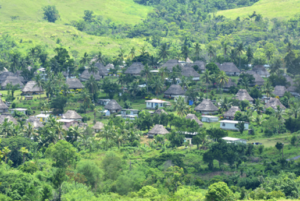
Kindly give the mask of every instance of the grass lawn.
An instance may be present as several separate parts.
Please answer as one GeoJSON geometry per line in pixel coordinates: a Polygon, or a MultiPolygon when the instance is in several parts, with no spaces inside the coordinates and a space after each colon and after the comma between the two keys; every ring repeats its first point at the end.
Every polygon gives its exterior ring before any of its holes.
{"type": "Polygon", "coordinates": [[[299,13],[300,1],[294,0],[261,0],[252,5],[252,6],[233,9],[228,10],[220,11],[216,14],[220,15],[224,15],[224,16],[232,19],[236,19],[238,17],[244,18],[249,16],[250,15],[251,15],[255,10],[257,14],[261,14],[263,17],[272,18],[289,18],[293,17],[297,14],[299,13]]]}

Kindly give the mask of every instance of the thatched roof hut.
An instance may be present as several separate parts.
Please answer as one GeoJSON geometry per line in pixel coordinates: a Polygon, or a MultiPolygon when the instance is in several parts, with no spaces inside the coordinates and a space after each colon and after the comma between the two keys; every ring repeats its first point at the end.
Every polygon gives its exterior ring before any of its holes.
{"type": "Polygon", "coordinates": [[[253,71],[247,71],[246,74],[249,74],[253,76],[255,80],[254,81],[254,85],[262,86],[264,83],[264,79],[259,75],[253,71]]]}
{"type": "Polygon", "coordinates": [[[218,108],[211,102],[212,101],[208,99],[204,99],[196,108],[195,106],[195,111],[199,111],[199,112],[207,114],[210,113],[214,113],[218,111],[218,108]]]}
{"type": "Polygon", "coordinates": [[[0,115],[0,124],[4,124],[3,123],[5,120],[6,119],[9,121],[7,122],[11,122],[16,125],[18,123],[17,120],[10,115],[0,115]]]}
{"type": "Polygon", "coordinates": [[[163,125],[156,124],[148,133],[148,138],[149,136],[158,135],[164,135],[169,133],[164,127],[163,125]]]}
{"type": "Polygon", "coordinates": [[[240,73],[240,71],[233,62],[226,62],[224,63],[220,65],[219,64],[219,69],[229,75],[239,75],[240,73]]]}
{"type": "Polygon", "coordinates": [[[181,63],[177,60],[168,60],[167,62],[162,65],[161,64],[161,68],[167,67],[166,68],[170,71],[172,71],[174,66],[175,68],[177,65],[181,67],[182,67],[181,63]]]}
{"type": "Polygon", "coordinates": [[[104,128],[104,124],[101,122],[96,122],[96,123],[92,128],[95,130],[102,130],[104,128]]]}
{"type": "Polygon", "coordinates": [[[163,113],[168,115],[168,114],[165,110],[161,109],[156,109],[158,110],[155,110],[153,114],[156,114],[161,115],[163,113]]]}
{"type": "Polygon", "coordinates": [[[109,71],[104,67],[103,68],[99,68],[98,74],[101,76],[102,76],[103,79],[104,76],[108,76],[109,71]]]}
{"type": "Polygon", "coordinates": [[[253,67],[252,71],[253,71],[262,77],[269,77],[270,75],[270,74],[263,65],[257,65],[253,67]]]}
{"type": "Polygon", "coordinates": [[[182,76],[189,77],[199,78],[200,76],[198,72],[193,69],[195,68],[189,67],[186,67],[182,68],[182,76]]]}
{"type": "Polygon", "coordinates": [[[24,86],[22,82],[20,81],[19,77],[13,76],[8,76],[5,81],[1,84],[1,86],[4,90],[6,88],[7,84],[10,84],[14,86],[19,85],[20,88],[23,88],[24,86]]]}
{"type": "Polygon", "coordinates": [[[68,110],[67,112],[62,115],[63,120],[64,119],[68,119],[81,120],[82,118],[76,111],[72,110],[68,110]]]}
{"type": "Polygon", "coordinates": [[[266,108],[269,108],[270,107],[274,109],[275,110],[277,110],[277,106],[278,106],[282,109],[286,109],[286,107],[281,103],[279,99],[275,98],[270,98],[270,99],[265,105],[266,108]]]}
{"type": "Polygon", "coordinates": [[[101,68],[105,68],[105,67],[101,62],[97,62],[93,65],[95,65],[95,67],[99,68],[97,69],[101,68]]]}
{"type": "Polygon", "coordinates": [[[185,92],[180,85],[172,84],[164,93],[164,95],[169,96],[182,96],[186,93],[185,92]]]}
{"type": "Polygon", "coordinates": [[[197,124],[201,127],[203,126],[203,123],[199,120],[195,114],[187,114],[186,119],[195,120],[197,124]]]}
{"type": "Polygon", "coordinates": [[[116,101],[112,99],[113,100],[109,100],[111,101],[106,105],[105,105],[104,109],[108,110],[112,112],[116,112],[117,111],[122,110],[122,108],[116,101]]]}
{"type": "Polygon", "coordinates": [[[231,106],[231,107],[228,111],[224,113],[224,118],[229,119],[234,119],[234,116],[237,111],[241,111],[240,110],[238,106],[231,106]]]}
{"type": "Polygon", "coordinates": [[[238,100],[242,101],[247,100],[250,102],[253,102],[254,99],[250,96],[246,89],[239,89],[238,93],[237,93],[235,98],[238,100]]]}
{"type": "Polygon", "coordinates": [[[38,87],[36,82],[34,81],[29,81],[29,83],[28,81],[22,90],[22,93],[25,94],[41,93],[43,92],[43,91],[42,87],[38,87]]]}
{"type": "Polygon", "coordinates": [[[140,62],[135,62],[133,63],[132,64],[132,65],[128,67],[124,73],[126,74],[135,75],[140,75],[144,68],[144,65],[140,62]]]}
{"type": "Polygon", "coordinates": [[[28,118],[26,122],[27,122],[26,125],[27,127],[29,122],[33,127],[33,128],[37,129],[45,126],[43,124],[38,118],[34,116],[32,116],[28,118]]]}
{"type": "Polygon", "coordinates": [[[293,80],[290,76],[287,76],[285,77],[287,81],[288,83],[289,81],[290,85],[287,89],[288,91],[292,93],[292,92],[296,92],[296,88],[295,84],[293,80]]]}
{"type": "Polygon", "coordinates": [[[1,72],[0,75],[0,84],[1,84],[6,80],[8,76],[14,77],[18,77],[19,81],[23,83],[24,82],[24,78],[21,76],[17,74],[15,74],[11,72],[3,71],[5,72],[1,72]]]}
{"type": "Polygon", "coordinates": [[[205,71],[206,67],[205,68],[206,64],[204,61],[196,61],[193,63],[188,63],[183,66],[185,67],[189,67],[198,66],[198,69],[202,71],[205,71]]]}
{"type": "Polygon", "coordinates": [[[66,78],[66,83],[69,87],[69,89],[83,89],[84,87],[82,83],[81,83],[79,79],[75,78],[68,78],[67,80],[66,78]]]}
{"type": "Polygon", "coordinates": [[[275,92],[273,92],[275,96],[277,96],[282,97],[287,90],[285,86],[281,86],[277,85],[276,87],[275,85],[274,91],[275,92]]]}
{"type": "Polygon", "coordinates": [[[2,100],[0,97],[0,111],[3,112],[7,112],[9,108],[8,107],[2,100]]]}
{"type": "Polygon", "coordinates": [[[114,69],[114,64],[110,64],[112,63],[108,64],[107,64],[105,68],[108,70],[113,69],[114,69]]]}
{"type": "Polygon", "coordinates": [[[235,87],[238,85],[234,82],[233,82],[231,78],[229,78],[227,83],[225,83],[224,88],[229,88],[233,86],[235,87]]]}
{"type": "Polygon", "coordinates": [[[102,80],[101,79],[101,75],[100,77],[99,72],[94,73],[90,72],[89,71],[87,68],[86,71],[85,69],[81,75],[80,74],[80,79],[81,81],[85,81],[87,80],[93,75],[96,81],[102,80]]]}

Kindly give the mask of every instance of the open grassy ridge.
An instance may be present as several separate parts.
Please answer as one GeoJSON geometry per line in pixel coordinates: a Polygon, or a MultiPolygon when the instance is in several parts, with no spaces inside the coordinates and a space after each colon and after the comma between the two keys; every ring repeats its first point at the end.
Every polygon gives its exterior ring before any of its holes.
{"type": "Polygon", "coordinates": [[[263,17],[272,18],[287,18],[287,19],[292,17],[296,14],[300,14],[300,1],[298,0],[261,0],[249,7],[246,7],[228,10],[220,11],[216,14],[221,15],[223,15],[230,18],[234,19],[238,17],[246,17],[252,14],[255,10],[257,14],[262,14],[263,17]]]}

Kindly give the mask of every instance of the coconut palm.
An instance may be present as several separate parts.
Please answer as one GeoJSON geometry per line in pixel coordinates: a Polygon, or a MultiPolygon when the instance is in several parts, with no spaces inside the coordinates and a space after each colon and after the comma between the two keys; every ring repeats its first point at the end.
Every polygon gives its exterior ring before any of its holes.
{"type": "Polygon", "coordinates": [[[89,61],[90,60],[89,55],[85,52],[81,60],[80,61],[81,66],[82,65],[86,65],[89,61]]]}
{"type": "Polygon", "coordinates": [[[209,45],[207,49],[208,54],[210,58],[211,61],[212,57],[214,57],[216,53],[216,50],[214,46],[210,45],[209,45]]]}
{"type": "Polygon", "coordinates": [[[7,163],[8,154],[12,151],[10,150],[7,146],[3,148],[2,151],[3,154],[5,158],[5,163],[7,163]]]}
{"type": "Polygon", "coordinates": [[[158,75],[161,77],[161,81],[164,82],[166,77],[168,76],[169,72],[166,67],[163,67],[159,69],[159,71],[158,75]]]}
{"type": "Polygon", "coordinates": [[[10,83],[9,82],[6,86],[6,89],[9,91],[11,91],[12,98],[14,98],[14,92],[20,88],[20,85],[19,84],[15,85],[13,85],[10,83]]]}
{"type": "Polygon", "coordinates": [[[27,148],[26,150],[26,147],[23,147],[19,150],[23,157],[23,163],[24,163],[26,158],[26,154],[30,153],[29,152],[27,148]]]}
{"type": "Polygon", "coordinates": [[[266,97],[270,97],[272,94],[274,90],[274,89],[271,83],[270,82],[266,82],[263,87],[263,92],[268,96],[266,97]]]}
{"type": "Polygon", "coordinates": [[[279,58],[277,58],[271,63],[270,68],[271,69],[270,72],[272,74],[278,74],[279,71],[282,66],[282,60],[279,58]]]}
{"type": "Polygon", "coordinates": [[[156,94],[157,97],[159,93],[163,90],[164,86],[163,82],[157,77],[155,77],[151,85],[150,85],[154,90],[156,94]]]}
{"type": "Polygon", "coordinates": [[[277,106],[277,108],[275,112],[275,117],[279,120],[283,120],[283,116],[285,115],[285,111],[279,106],[277,106]]]}
{"type": "Polygon", "coordinates": [[[223,90],[223,86],[227,83],[228,83],[229,78],[224,71],[220,71],[220,72],[217,77],[217,82],[221,87],[223,90]]]}
{"type": "Polygon", "coordinates": [[[141,71],[141,76],[142,76],[146,77],[146,81],[147,93],[148,91],[148,79],[151,78],[151,70],[147,64],[143,67],[145,68],[141,71]]]}
{"type": "Polygon", "coordinates": [[[227,56],[227,52],[229,51],[229,47],[228,43],[224,42],[226,43],[223,43],[222,47],[223,49],[223,53],[226,58],[227,56]]]}
{"type": "Polygon", "coordinates": [[[262,115],[257,115],[257,116],[252,118],[252,121],[256,123],[258,125],[256,126],[261,126],[262,124],[265,120],[262,115]]]}
{"type": "Polygon", "coordinates": [[[169,54],[169,50],[167,49],[169,49],[167,43],[165,43],[161,45],[159,52],[159,57],[163,59],[164,61],[167,57],[168,59],[169,54]]]}
{"type": "Polygon", "coordinates": [[[38,132],[37,131],[32,125],[30,122],[29,122],[27,126],[26,125],[23,131],[24,137],[31,138],[33,136],[39,136],[38,132]]]}
{"type": "Polygon", "coordinates": [[[104,56],[104,54],[103,56],[101,50],[96,56],[96,62],[100,62],[100,63],[104,64],[104,58],[105,60],[104,56]]]}
{"type": "Polygon", "coordinates": [[[178,97],[175,103],[174,108],[174,109],[180,117],[186,116],[189,110],[189,106],[185,103],[185,101],[184,97],[178,97]]]}
{"type": "Polygon", "coordinates": [[[198,44],[200,43],[196,43],[195,48],[195,55],[196,59],[199,59],[200,58],[201,48],[202,47],[198,44]]]}
{"type": "Polygon", "coordinates": [[[181,82],[180,85],[185,88],[188,89],[190,84],[192,83],[192,77],[186,77],[182,76],[181,78],[181,82]]]}
{"type": "Polygon", "coordinates": [[[239,68],[241,68],[241,56],[244,50],[244,48],[243,43],[240,43],[236,49],[236,53],[239,57],[239,68]]]}
{"type": "Polygon", "coordinates": [[[99,85],[97,81],[95,79],[93,75],[86,81],[85,86],[89,91],[92,94],[94,103],[96,102],[96,94],[99,89],[99,85]]]}
{"type": "Polygon", "coordinates": [[[13,123],[6,118],[5,118],[3,123],[0,126],[0,130],[1,136],[5,138],[6,137],[13,136],[14,131],[14,127],[13,123]]]}
{"type": "MultiPolygon", "coordinates": [[[[40,88],[42,88],[43,84],[43,80],[40,74],[38,74],[34,77],[34,80],[36,83],[35,87],[36,86],[40,88]]],[[[40,101],[41,99],[41,92],[40,94],[40,101]]]]}
{"type": "Polygon", "coordinates": [[[210,77],[211,79],[210,73],[208,69],[206,69],[205,72],[204,72],[202,77],[204,82],[206,85],[206,94],[208,90],[208,86],[211,82],[211,80],[210,77]]]}
{"type": "Polygon", "coordinates": [[[98,72],[98,68],[96,67],[94,62],[89,66],[88,71],[88,72],[94,74],[98,72]]]}
{"type": "Polygon", "coordinates": [[[294,103],[290,104],[289,114],[294,116],[295,118],[296,119],[297,119],[298,115],[300,112],[300,103],[298,102],[292,102],[294,103]]]}
{"type": "Polygon", "coordinates": [[[135,47],[132,47],[132,48],[129,54],[131,55],[131,61],[135,56],[135,47]]]}
{"type": "Polygon", "coordinates": [[[125,139],[124,135],[122,134],[124,133],[119,132],[115,133],[115,135],[113,137],[114,141],[117,143],[118,147],[119,149],[122,143],[125,139]]]}

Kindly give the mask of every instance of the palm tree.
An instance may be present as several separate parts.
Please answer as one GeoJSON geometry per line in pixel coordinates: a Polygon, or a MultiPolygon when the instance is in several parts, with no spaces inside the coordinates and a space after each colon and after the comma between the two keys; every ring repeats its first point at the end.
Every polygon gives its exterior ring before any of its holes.
{"type": "Polygon", "coordinates": [[[147,64],[143,67],[145,68],[141,71],[141,75],[146,77],[147,93],[148,91],[148,80],[150,76],[151,78],[151,71],[148,65],[147,64]]]}
{"type": "Polygon", "coordinates": [[[183,45],[182,50],[181,48],[181,53],[185,59],[186,60],[188,58],[189,54],[189,50],[187,45],[183,45]]]}
{"type": "Polygon", "coordinates": [[[227,83],[228,83],[229,78],[224,71],[220,71],[220,72],[217,78],[217,82],[221,87],[223,92],[223,86],[227,83]]]}
{"type": "Polygon", "coordinates": [[[143,56],[147,53],[146,49],[146,45],[143,45],[140,51],[141,55],[143,56]]]}
{"type": "Polygon", "coordinates": [[[265,54],[268,59],[269,64],[272,57],[274,52],[271,50],[267,50],[265,53],[265,54]]]}
{"type": "Polygon", "coordinates": [[[157,77],[156,76],[152,84],[151,85],[152,88],[154,88],[156,95],[157,97],[159,93],[163,90],[164,86],[163,82],[157,77]]]}
{"type": "Polygon", "coordinates": [[[94,61],[90,66],[88,70],[89,73],[96,74],[98,72],[98,68],[96,67],[94,61]]]}
{"type": "Polygon", "coordinates": [[[84,132],[81,130],[83,129],[78,126],[72,127],[74,126],[70,126],[67,132],[68,132],[68,134],[66,138],[67,138],[67,140],[72,142],[72,143],[77,141],[78,137],[80,137],[82,132],[84,132]],[[69,138],[71,139],[68,139],[69,138]]]}
{"type": "Polygon", "coordinates": [[[178,97],[175,103],[174,108],[176,112],[177,110],[177,114],[181,117],[186,116],[188,112],[189,108],[189,107],[185,102],[185,101],[184,97],[178,97]]]}
{"type": "Polygon", "coordinates": [[[120,147],[120,146],[124,140],[124,136],[123,133],[119,132],[118,132],[116,133],[115,133],[114,137],[113,137],[116,142],[118,146],[119,149],[120,147]]]}
{"type": "Polygon", "coordinates": [[[19,84],[15,85],[13,85],[10,83],[9,82],[6,86],[6,89],[9,91],[11,91],[12,98],[14,98],[14,92],[19,89],[20,89],[20,85],[19,84]]]}
{"type": "Polygon", "coordinates": [[[33,136],[39,136],[38,132],[36,130],[32,125],[30,122],[29,122],[27,126],[25,127],[23,131],[24,135],[24,137],[31,138],[33,136]]]}
{"type": "Polygon", "coordinates": [[[89,107],[90,107],[91,102],[90,95],[85,89],[81,94],[81,99],[82,99],[85,110],[86,113],[86,109],[89,107]]]}
{"type": "Polygon", "coordinates": [[[236,51],[236,53],[239,57],[239,68],[241,68],[241,56],[244,50],[244,48],[243,43],[240,43],[237,48],[236,51]]]}
{"type": "Polygon", "coordinates": [[[276,58],[272,63],[270,66],[270,70],[271,68],[270,73],[273,74],[278,74],[279,71],[282,66],[282,60],[280,58],[276,58]]]}
{"type": "Polygon", "coordinates": [[[262,123],[266,120],[262,118],[264,117],[261,115],[257,115],[257,116],[252,118],[252,121],[256,123],[258,127],[259,126],[263,124],[262,123]]]}
{"type": "Polygon", "coordinates": [[[227,56],[227,52],[229,51],[229,47],[228,43],[224,42],[226,43],[223,43],[222,47],[223,49],[223,53],[226,58],[227,56]]]}
{"type": "Polygon", "coordinates": [[[289,113],[290,115],[294,115],[295,119],[297,119],[298,115],[299,112],[300,114],[300,106],[299,102],[292,102],[294,103],[290,104],[290,108],[289,113]]]}
{"type": "Polygon", "coordinates": [[[124,58],[125,50],[122,49],[122,47],[120,47],[118,56],[123,62],[124,58]]]}
{"type": "Polygon", "coordinates": [[[250,46],[248,46],[246,54],[248,62],[248,64],[251,63],[251,62],[253,58],[253,52],[250,46]]]}
{"type": "Polygon", "coordinates": [[[285,111],[279,106],[277,106],[277,109],[275,113],[275,117],[279,120],[283,120],[283,115],[285,115],[285,111]]]}
{"type": "Polygon", "coordinates": [[[264,86],[263,87],[263,92],[268,96],[266,97],[270,97],[272,95],[274,88],[272,86],[270,82],[266,82],[264,86]]]}
{"type": "MultiPolygon", "coordinates": [[[[36,85],[35,86],[39,87],[41,89],[43,85],[43,83],[44,83],[42,78],[40,74],[37,74],[34,78],[35,83],[36,81],[36,85]]],[[[40,102],[41,100],[41,92],[40,94],[40,102]]]]}
{"type": "Polygon", "coordinates": [[[201,48],[202,47],[198,44],[200,43],[196,43],[195,48],[195,55],[196,59],[199,59],[200,58],[201,48]]]}
{"type": "Polygon", "coordinates": [[[163,81],[164,83],[166,76],[167,78],[168,73],[169,73],[166,67],[163,67],[159,69],[159,71],[158,75],[160,75],[162,83],[163,81]]]}
{"type": "Polygon", "coordinates": [[[211,45],[209,45],[207,49],[208,54],[210,58],[211,61],[212,57],[214,57],[216,53],[216,51],[215,47],[214,47],[211,45]]]}
{"type": "Polygon", "coordinates": [[[7,147],[7,146],[3,148],[2,153],[4,154],[5,160],[6,165],[7,163],[8,154],[12,151],[7,147]]]}
{"type": "Polygon", "coordinates": [[[16,72],[18,69],[18,67],[20,63],[19,59],[20,57],[19,53],[14,53],[12,56],[11,63],[10,67],[12,72],[15,73],[16,73],[16,72]]]}
{"type": "Polygon", "coordinates": [[[185,88],[188,89],[189,86],[192,82],[192,78],[191,77],[187,77],[183,76],[181,77],[181,81],[180,85],[185,88]]]}
{"type": "Polygon", "coordinates": [[[99,88],[99,85],[95,79],[93,75],[86,81],[85,85],[87,89],[88,89],[91,94],[92,94],[94,103],[96,103],[96,94],[99,88]]]}
{"type": "Polygon", "coordinates": [[[0,126],[0,132],[2,137],[6,137],[13,136],[14,131],[14,127],[13,123],[6,118],[5,118],[3,123],[0,126]]]}
{"type": "Polygon", "coordinates": [[[103,56],[101,51],[100,50],[96,57],[96,62],[102,62],[100,63],[104,64],[104,56],[103,56]]]}
{"type": "Polygon", "coordinates": [[[29,152],[27,148],[26,150],[26,147],[22,147],[19,151],[20,151],[23,157],[23,163],[24,163],[26,158],[26,154],[30,153],[29,152]]]}
{"type": "Polygon", "coordinates": [[[70,91],[69,86],[65,83],[64,83],[61,88],[62,92],[65,97],[67,97],[70,91]]]}
{"type": "Polygon", "coordinates": [[[135,56],[135,47],[132,47],[132,48],[130,52],[131,58],[132,60],[135,56]]]}
{"type": "Polygon", "coordinates": [[[159,52],[160,58],[162,58],[164,61],[167,57],[168,59],[169,53],[168,48],[169,50],[167,43],[165,43],[161,45],[159,52]]]}
{"type": "Polygon", "coordinates": [[[203,75],[203,81],[205,82],[206,86],[207,90],[206,88],[206,94],[208,90],[208,85],[210,84],[211,80],[211,78],[210,73],[208,69],[206,69],[203,75]]]}
{"type": "Polygon", "coordinates": [[[81,66],[82,65],[86,65],[87,62],[88,64],[89,60],[89,55],[85,52],[81,60],[80,61],[81,66]]]}

